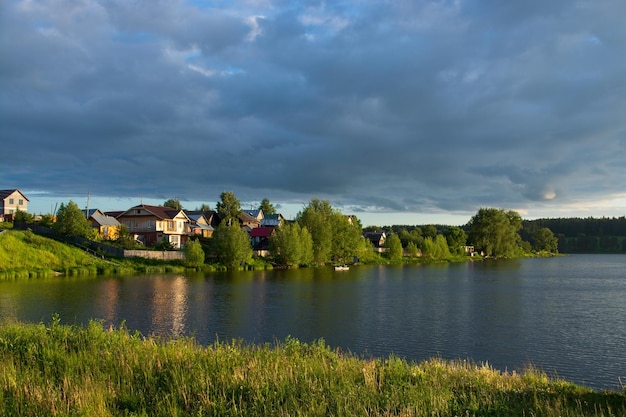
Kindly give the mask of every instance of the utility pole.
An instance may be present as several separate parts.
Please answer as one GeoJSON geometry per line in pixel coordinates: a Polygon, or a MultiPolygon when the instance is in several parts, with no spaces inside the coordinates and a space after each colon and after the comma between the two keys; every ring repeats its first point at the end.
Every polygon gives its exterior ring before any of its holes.
{"type": "Polygon", "coordinates": [[[89,219],[89,212],[90,196],[90,192],[88,191],[87,201],[86,212],[86,218],[89,219]]]}

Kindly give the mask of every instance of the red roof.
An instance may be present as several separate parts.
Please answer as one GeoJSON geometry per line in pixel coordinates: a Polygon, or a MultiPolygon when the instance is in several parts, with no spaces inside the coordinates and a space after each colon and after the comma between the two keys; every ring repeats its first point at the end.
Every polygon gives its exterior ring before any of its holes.
{"type": "Polygon", "coordinates": [[[273,227],[260,227],[252,229],[249,233],[249,236],[254,238],[255,237],[269,237],[275,228],[273,227]]]}

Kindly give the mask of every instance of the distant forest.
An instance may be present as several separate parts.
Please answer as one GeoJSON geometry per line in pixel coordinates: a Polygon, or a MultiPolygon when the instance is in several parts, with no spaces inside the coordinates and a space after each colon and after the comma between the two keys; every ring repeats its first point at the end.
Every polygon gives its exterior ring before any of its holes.
{"type": "Polygon", "coordinates": [[[549,228],[558,239],[559,252],[564,253],[626,253],[626,216],[617,218],[567,218],[524,220],[523,227],[520,232],[522,239],[530,241],[534,231],[543,228],[549,228]]]}
{"type": "MultiPolygon", "coordinates": [[[[523,220],[520,235],[522,240],[532,243],[535,231],[544,228],[549,228],[558,239],[558,249],[560,253],[626,253],[626,217],[612,218],[590,218],[563,218],[528,220],[523,220]]],[[[440,225],[423,225],[419,226],[395,225],[382,229],[398,233],[402,228],[410,232],[415,229],[420,229],[426,236],[429,228],[436,228],[436,233],[444,234],[450,226],[440,225]]],[[[467,226],[461,226],[462,229],[467,230],[467,226]]]]}

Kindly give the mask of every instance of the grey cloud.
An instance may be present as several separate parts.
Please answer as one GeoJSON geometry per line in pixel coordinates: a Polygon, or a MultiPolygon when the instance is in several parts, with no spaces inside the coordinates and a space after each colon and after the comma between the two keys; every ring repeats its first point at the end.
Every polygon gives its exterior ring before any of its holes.
{"type": "Polygon", "coordinates": [[[202,7],[188,2],[86,1],[79,3],[2,3],[0,13],[0,116],[2,144],[11,142],[14,155],[0,154],[0,180],[12,186],[57,192],[85,188],[112,196],[183,195],[196,200],[215,200],[223,189],[235,189],[250,201],[264,197],[301,201],[317,195],[356,210],[419,211],[469,211],[487,205],[524,207],[619,193],[626,169],[623,165],[626,99],[625,29],[619,18],[626,9],[618,0],[601,0],[590,7],[586,2],[395,2],[388,4],[373,2],[274,2],[272,8],[261,3],[232,2],[227,6],[202,7]]]}

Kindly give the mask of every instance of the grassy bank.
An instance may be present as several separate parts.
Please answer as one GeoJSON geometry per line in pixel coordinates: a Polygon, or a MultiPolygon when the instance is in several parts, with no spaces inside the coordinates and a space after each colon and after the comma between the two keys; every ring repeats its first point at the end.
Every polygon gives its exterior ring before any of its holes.
{"type": "MultiPolygon", "coordinates": [[[[179,262],[170,262],[140,258],[119,259],[115,258],[104,259],[86,252],[76,247],[62,243],[46,237],[40,236],[29,231],[15,230],[5,230],[0,236],[0,279],[42,277],[60,274],[70,276],[105,274],[136,274],[185,273],[188,269],[179,262]]],[[[272,265],[262,260],[255,260],[253,264],[245,266],[248,269],[270,269],[272,265]]],[[[206,264],[200,268],[194,268],[198,270],[206,271],[227,270],[219,265],[206,264]]]]}
{"type": "Polygon", "coordinates": [[[100,323],[92,322],[86,327],[64,326],[55,321],[50,325],[6,324],[0,327],[0,416],[140,416],[299,416],[621,416],[626,415],[626,393],[597,392],[559,380],[550,380],[546,375],[534,370],[518,373],[501,373],[488,367],[461,362],[447,362],[435,359],[418,364],[408,363],[400,359],[366,360],[337,352],[321,342],[305,344],[295,340],[288,340],[275,346],[246,345],[241,343],[217,343],[208,347],[199,346],[193,339],[162,341],[134,334],[124,329],[103,329],[100,323]]]}

